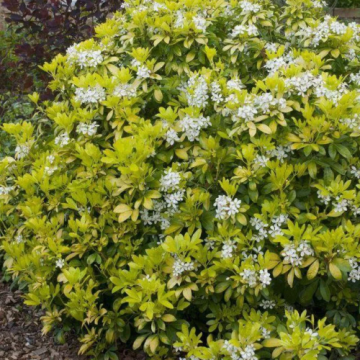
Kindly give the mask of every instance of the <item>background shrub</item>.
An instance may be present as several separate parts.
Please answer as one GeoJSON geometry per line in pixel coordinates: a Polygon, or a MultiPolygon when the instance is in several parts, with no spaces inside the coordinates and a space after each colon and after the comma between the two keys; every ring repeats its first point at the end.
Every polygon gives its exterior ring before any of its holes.
{"type": "Polygon", "coordinates": [[[42,67],[52,78],[48,87],[57,94],[55,100],[41,103],[36,92],[30,97],[36,107],[37,121],[3,125],[16,143],[13,155],[0,161],[0,214],[5,268],[19,286],[27,290],[26,304],[45,308],[44,333],[54,329],[60,338],[68,329],[77,327],[82,345],[80,351],[98,358],[114,358],[118,342],[128,342],[136,349],[143,347],[152,358],[229,359],[351,359],[358,342],[360,259],[359,137],[360,133],[360,27],[353,23],[346,25],[324,15],[320,1],[289,0],[285,8],[266,0],[251,1],[185,0],[151,2],[138,0],[125,2],[124,10],[96,28],[96,37],[68,49],[66,55],[59,55],[42,67]]]}
{"type": "Polygon", "coordinates": [[[70,45],[90,37],[94,34],[94,27],[96,23],[104,21],[109,14],[120,8],[122,0],[79,0],[75,1],[69,0],[2,0],[2,4],[6,11],[6,20],[12,32],[19,34],[15,46],[15,53],[18,58],[16,62],[16,71],[11,72],[11,77],[3,78],[8,72],[2,73],[2,86],[16,86],[17,90],[23,91],[37,82],[38,87],[44,82],[49,80],[45,73],[39,70],[39,66],[48,61],[56,54],[65,52],[70,45]],[[19,80],[14,83],[13,78],[19,80]]]}

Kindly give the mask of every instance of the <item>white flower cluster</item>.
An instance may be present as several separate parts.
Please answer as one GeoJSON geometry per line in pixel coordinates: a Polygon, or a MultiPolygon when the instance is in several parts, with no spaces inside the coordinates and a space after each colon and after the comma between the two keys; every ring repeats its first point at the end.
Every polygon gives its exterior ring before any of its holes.
{"type": "Polygon", "coordinates": [[[360,86],[360,72],[356,74],[351,73],[353,74],[350,74],[350,81],[354,83],[355,85],[360,86]]]}
{"type": "Polygon", "coordinates": [[[154,201],[154,204],[152,214],[150,214],[150,210],[144,209],[140,212],[141,220],[143,221],[144,225],[150,225],[154,224],[161,223],[163,220],[161,212],[166,208],[166,204],[164,202],[158,201],[154,201]]]}
{"type": "Polygon", "coordinates": [[[270,52],[275,53],[277,51],[278,47],[279,46],[275,43],[267,42],[265,45],[265,49],[269,51],[270,52]]]}
{"type": "Polygon", "coordinates": [[[168,144],[172,146],[176,142],[180,140],[180,139],[177,133],[174,129],[173,130],[172,128],[168,130],[165,135],[165,139],[168,144]]]}
{"type": "Polygon", "coordinates": [[[244,1],[241,1],[239,5],[240,5],[241,9],[243,10],[242,13],[246,13],[253,12],[255,13],[260,11],[261,10],[261,6],[258,4],[256,4],[246,0],[242,0],[244,1]]]}
{"type": "Polygon", "coordinates": [[[263,155],[259,155],[259,154],[254,158],[253,163],[256,168],[260,168],[265,167],[267,166],[267,162],[271,159],[263,155]]]}
{"type": "Polygon", "coordinates": [[[194,141],[198,139],[201,130],[211,126],[210,117],[205,117],[201,115],[197,117],[192,117],[188,115],[185,115],[185,117],[179,121],[179,125],[181,129],[185,134],[189,140],[190,141],[194,141]]]}
{"type": "Polygon", "coordinates": [[[349,281],[354,282],[359,281],[360,279],[360,267],[358,262],[356,258],[350,258],[349,261],[351,268],[352,269],[349,274],[348,279],[349,281]]]}
{"type": "Polygon", "coordinates": [[[98,124],[94,123],[89,124],[83,123],[81,123],[77,126],[76,131],[79,134],[90,136],[94,136],[97,132],[97,128],[100,126],[98,124]]]}
{"type": "Polygon", "coordinates": [[[0,186],[0,195],[7,195],[16,188],[13,186],[0,186]]]}
{"type": "MultiPolygon", "coordinates": [[[[360,207],[356,206],[353,202],[347,199],[344,199],[340,196],[336,196],[332,201],[332,195],[323,195],[321,191],[319,189],[318,191],[318,195],[320,202],[327,206],[327,205],[331,204],[333,207],[335,212],[338,213],[348,211],[349,207],[353,213],[353,215],[357,216],[360,215],[360,207]]],[[[352,175],[354,175],[357,179],[360,174],[357,169],[354,166],[351,171],[352,175]]]]}
{"type": "Polygon", "coordinates": [[[320,77],[316,77],[311,74],[311,72],[307,71],[308,72],[301,73],[297,76],[290,78],[285,79],[285,84],[288,91],[290,93],[294,91],[296,95],[305,96],[308,90],[313,87],[315,88],[321,84],[322,80],[320,77]]]}
{"type": "Polygon", "coordinates": [[[247,26],[243,25],[236,25],[232,31],[230,35],[230,37],[234,38],[239,36],[239,35],[258,36],[259,34],[258,30],[256,26],[252,24],[251,24],[247,26]]]}
{"type": "Polygon", "coordinates": [[[248,345],[244,348],[246,349],[241,349],[233,345],[227,340],[226,340],[223,345],[223,349],[227,352],[228,352],[232,360],[258,360],[257,356],[255,354],[255,349],[254,345],[248,345]]]}
{"type": "Polygon", "coordinates": [[[102,63],[104,59],[101,50],[83,50],[79,49],[79,45],[73,45],[67,49],[67,61],[71,64],[76,64],[80,66],[81,68],[90,67],[95,67],[102,63]]]}
{"type": "Polygon", "coordinates": [[[55,166],[53,167],[46,166],[44,170],[46,175],[50,176],[54,174],[53,173],[57,170],[58,170],[58,167],[55,166]]]}
{"type": "Polygon", "coordinates": [[[289,155],[292,151],[290,147],[286,146],[278,145],[275,149],[267,151],[267,155],[270,157],[276,157],[279,162],[282,163],[289,155]]]}
{"type": "Polygon", "coordinates": [[[194,270],[195,267],[193,262],[185,262],[178,258],[177,258],[174,263],[173,266],[172,273],[175,277],[179,276],[186,271],[190,271],[194,270]]]}
{"type": "Polygon", "coordinates": [[[23,236],[20,234],[16,236],[15,239],[16,243],[19,244],[24,242],[23,236]]]}
{"type": "Polygon", "coordinates": [[[185,194],[185,190],[182,189],[170,194],[165,194],[164,197],[165,202],[170,214],[174,214],[177,211],[179,203],[182,202],[185,194]]]}
{"type": "Polygon", "coordinates": [[[76,101],[78,101],[83,104],[94,104],[99,102],[100,101],[104,101],[106,97],[105,89],[99,85],[98,85],[90,87],[90,86],[86,88],[80,87],[75,90],[75,97],[76,101]]]}
{"type": "Polygon", "coordinates": [[[314,252],[310,245],[307,241],[301,241],[297,247],[295,244],[286,244],[281,254],[284,258],[285,262],[294,266],[301,266],[305,257],[314,255],[314,252]]]}
{"type": "MultiPolygon", "coordinates": [[[[242,119],[246,121],[244,122],[250,122],[254,120],[257,113],[257,110],[255,106],[253,105],[245,105],[238,108],[237,117],[242,119]]],[[[236,121],[238,119],[235,117],[232,119],[236,121]]]]}
{"type": "Polygon", "coordinates": [[[216,218],[220,220],[225,220],[232,216],[236,215],[239,211],[241,205],[241,201],[238,199],[233,199],[229,196],[223,195],[219,195],[215,201],[214,205],[216,208],[216,218]]]}
{"type": "Polygon", "coordinates": [[[224,99],[222,93],[221,87],[218,82],[215,81],[211,83],[211,99],[214,103],[218,104],[222,102],[224,99]]]}
{"type": "Polygon", "coordinates": [[[192,20],[196,29],[200,31],[205,32],[207,27],[207,22],[205,18],[199,15],[195,16],[194,16],[192,20]]]}
{"type": "Polygon", "coordinates": [[[340,123],[347,126],[348,128],[353,130],[355,129],[360,130],[360,116],[359,114],[355,114],[352,118],[340,119],[340,123]]]}
{"type": "Polygon", "coordinates": [[[355,178],[360,179],[360,169],[354,166],[352,166],[350,172],[355,178]]]}
{"type": "Polygon", "coordinates": [[[236,78],[235,79],[231,79],[227,81],[227,86],[228,90],[235,90],[239,91],[244,88],[245,88],[245,86],[241,81],[240,79],[236,78]]]}
{"type": "Polygon", "coordinates": [[[15,149],[16,156],[18,159],[22,159],[28,155],[30,151],[30,146],[27,144],[18,144],[15,149]]]}
{"type": "Polygon", "coordinates": [[[278,99],[273,97],[274,96],[270,93],[265,93],[255,97],[254,104],[264,113],[262,114],[268,113],[271,107],[277,107],[280,109],[284,109],[286,106],[286,100],[282,98],[278,99]]]}
{"type": "Polygon", "coordinates": [[[285,69],[289,67],[292,64],[294,64],[295,60],[291,53],[272,59],[268,60],[264,66],[269,73],[269,75],[273,75],[276,72],[283,68],[285,69]]]}
{"type": "Polygon", "coordinates": [[[63,147],[69,144],[70,140],[69,135],[66,133],[65,133],[58,135],[55,139],[55,144],[61,146],[59,147],[63,147]]]}
{"type": "Polygon", "coordinates": [[[236,243],[230,240],[229,240],[225,242],[224,243],[222,247],[221,256],[221,257],[225,259],[231,258],[233,257],[233,253],[236,249],[236,243]]]}
{"type": "Polygon", "coordinates": [[[113,95],[117,97],[123,97],[132,98],[137,96],[136,90],[133,86],[132,84],[128,84],[124,83],[116,86],[113,92],[113,95]]]}
{"type": "Polygon", "coordinates": [[[46,160],[49,164],[53,164],[55,160],[55,156],[54,155],[51,155],[47,156],[46,160]]]}
{"type": "MultiPolygon", "coordinates": [[[[306,37],[311,39],[311,44],[315,47],[319,46],[320,42],[326,42],[331,35],[340,36],[344,35],[347,31],[348,26],[340,22],[332,20],[331,16],[325,16],[324,21],[314,28],[308,27],[302,30],[302,34],[306,37]]],[[[358,28],[355,23],[355,25],[351,24],[349,27],[355,30],[354,32],[354,36],[353,40],[357,41],[356,39],[358,35],[358,28]]],[[[321,2],[320,1],[319,7],[321,6],[321,2]]]]}
{"type": "Polygon", "coordinates": [[[178,89],[184,92],[188,102],[189,106],[192,106],[200,108],[205,108],[208,103],[209,96],[208,93],[208,85],[205,78],[200,75],[192,75],[189,79],[185,86],[178,89]]]}
{"type": "Polygon", "coordinates": [[[321,8],[321,9],[327,6],[327,5],[326,1],[317,0],[313,0],[312,3],[314,8],[321,8]]]}
{"type": "Polygon", "coordinates": [[[179,173],[171,169],[167,169],[160,179],[160,190],[168,192],[166,191],[173,190],[171,191],[178,190],[181,179],[181,177],[179,173]]]}
{"type": "Polygon", "coordinates": [[[244,269],[244,270],[240,275],[248,286],[253,287],[260,285],[262,289],[263,288],[271,284],[271,277],[269,271],[266,269],[261,270],[257,273],[255,270],[249,269],[244,269]]]}
{"type": "Polygon", "coordinates": [[[252,240],[258,242],[262,241],[263,240],[269,236],[274,237],[283,234],[281,228],[282,225],[286,223],[288,219],[288,215],[282,214],[280,214],[280,215],[273,218],[271,222],[273,223],[270,226],[266,223],[260,219],[256,217],[251,218],[250,221],[251,226],[252,226],[257,230],[257,234],[252,235],[252,240]]]}
{"type": "Polygon", "coordinates": [[[175,17],[174,27],[177,28],[183,28],[185,20],[184,13],[180,10],[179,9],[176,13],[176,19],[175,17]]]}
{"type": "Polygon", "coordinates": [[[136,59],[133,59],[131,63],[132,66],[136,68],[137,68],[137,78],[141,79],[145,79],[150,77],[151,76],[151,72],[149,68],[136,59]]]}
{"type": "Polygon", "coordinates": [[[260,306],[264,309],[271,309],[275,308],[276,304],[274,300],[263,300],[259,303],[259,307],[260,306]]]}

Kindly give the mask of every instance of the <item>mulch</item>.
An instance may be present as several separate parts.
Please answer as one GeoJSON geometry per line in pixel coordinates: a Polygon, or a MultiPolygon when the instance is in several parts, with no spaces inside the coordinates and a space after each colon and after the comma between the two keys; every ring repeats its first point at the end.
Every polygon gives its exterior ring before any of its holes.
{"type": "MultiPolygon", "coordinates": [[[[42,310],[24,305],[21,291],[11,291],[8,284],[0,283],[0,360],[86,360],[91,358],[84,356],[79,356],[77,353],[80,345],[76,336],[68,337],[66,344],[62,345],[56,344],[52,336],[43,336],[41,332],[42,326],[40,318],[43,314],[42,310]]],[[[119,360],[145,360],[147,356],[142,352],[135,352],[129,349],[124,348],[118,354],[119,360]]]]}

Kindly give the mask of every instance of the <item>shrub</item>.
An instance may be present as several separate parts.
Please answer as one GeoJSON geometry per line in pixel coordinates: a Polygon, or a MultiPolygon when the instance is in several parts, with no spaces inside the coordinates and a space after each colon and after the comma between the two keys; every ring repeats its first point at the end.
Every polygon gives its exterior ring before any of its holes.
{"type": "MultiPolygon", "coordinates": [[[[35,82],[40,88],[43,81],[48,82],[49,80],[45,73],[39,70],[39,66],[50,59],[57,54],[64,52],[72,43],[81,41],[90,37],[94,34],[94,24],[98,22],[103,22],[109,14],[119,9],[123,0],[75,0],[0,0],[6,10],[6,20],[12,29],[15,29],[17,33],[22,35],[22,41],[16,45],[15,53],[20,58],[16,65],[17,73],[12,75],[23,80],[19,82],[16,82],[17,90],[24,91],[35,82]],[[24,76],[27,80],[24,86],[24,76]]],[[[4,84],[9,86],[14,84],[10,76],[4,84]]]]}
{"type": "Polygon", "coordinates": [[[58,94],[55,101],[40,103],[38,94],[31,95],[40,118],[36,123],[4,124],[4,130],[16,140],[16,155],[1,160],[1,218],[5,267],[19,286],[27,290],[26,304],[45,308],[44,333],[54,329],[58,335],[79,323],[82,330],[80,352],[115,359],[116,343],[127,342],[145,350],[152,358],[229,359],[354,359],[349,354],[357,345],[360,291],[359,157],[360,133],[360,28],[355,24],[345,25],[324,15],[319,1],[288,0],[286,7],[279,7],[267,0],[251,1],[195,0],[159,1],[126,1],[123,11],[96,28],[96,38],[73,46],[42,68],[54,78],[48,86],[58,94]]]}

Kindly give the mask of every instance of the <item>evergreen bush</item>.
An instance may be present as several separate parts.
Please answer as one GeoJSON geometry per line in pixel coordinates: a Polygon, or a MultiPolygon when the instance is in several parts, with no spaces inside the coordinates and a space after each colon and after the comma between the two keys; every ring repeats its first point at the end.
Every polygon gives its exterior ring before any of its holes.
{"type": "Polygon", "coordinates": [[[268,0],[128,0],[121,11],[96,28],[96,38],[75,45],[42,67],[53,78],[49,86],[57,98],[40,104],[39,94],[30,95],[37,108],[36,119],[2,126],[16,140],[15,156],[1,159],[0,209],[4,266],[17,285],[26,291],[26,304],[44,308],[44,333],[53,330],[60,341],[68,329],[77,327],[81,335],[81,352],[97,358],[116,359],[116,347],[121,341],[145,350],[150,358],[229,359],[233,360],[280,359],[351,359],[358,342],[360,287],[360,47],[360,27],[353,23],[346,25],[324,14],[319,0],[289,0],[284,8],[268,0]]]}

